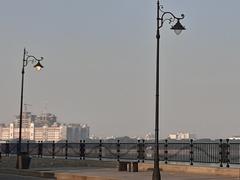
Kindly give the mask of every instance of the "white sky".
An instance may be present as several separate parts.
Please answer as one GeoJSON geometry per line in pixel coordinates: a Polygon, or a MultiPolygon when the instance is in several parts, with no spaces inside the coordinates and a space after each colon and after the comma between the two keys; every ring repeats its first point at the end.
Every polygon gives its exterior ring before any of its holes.
{"type": "MultiPolygon", "coordinates": [[[[21,67],[23,50],[25,46],[29,53],[37,57],[46,57],[43,63],[45,67],[42,72],[36,73],[30,65],[26,68],[24,94],[25,103],[32,104],[30,108],[35,114],[39,114],[43,111],[46,104],[48,111],[57,115],[61,123],[87,123],[91,128],[91,133],[100,136],[106,136],[143,135],[149,132],[154,132],[154,117],[156,41],[155,37],[156,25],[156,2],[144,0],[123,0],[119,1],[105,0],[75,0],[67,1],[61,0],[43,1],[21,0],[23,1],[13,0],[6,1],[2,0],[0,10],[0,47],[1,51],[0,70],[1,93],[0,98],[0,122],[9,122],[14,119],[14,115],[19,114],[20,100],[21,67]]],[[[239,92],[240,88],[239,36],[240,26],[238,22],[240,1],[236,0],[203,0],[199,1],[185,0],[163,0],[164,7],[177,15],[183,13],[187,16],[182,23],[187,29],[180,36],[176,36],[167,23],[161,31],[160,50],[161,72],[161,104],[160,137],[165,137],[170,133],[181,131],[186,131],[196,134],[200,137],[222,138],[240,134],[239,128],[240,110],[239,112],[240,100],[239,92]]]]}

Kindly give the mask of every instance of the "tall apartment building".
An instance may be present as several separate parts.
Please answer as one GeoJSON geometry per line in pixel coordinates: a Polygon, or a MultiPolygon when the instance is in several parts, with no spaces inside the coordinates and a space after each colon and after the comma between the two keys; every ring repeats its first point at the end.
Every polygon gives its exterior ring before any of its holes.
{"type": "Polygon", "coordinates": [[[70,142],[79,142],[81,140],[85,140],[89,138],[89,131],[90,127],[85,124],[83,125],[77,124],[69,124],[67,127],[67,140],[70,142]]]}
{"type": "Polygon", "coordinates": [[[49,113],[42,113],[41,115],[36,117],[34,121],[35,127],[51,126],[55,123],[57,123],[57,119],[56,115],[49,113]]]}
{"type": "MultiPolygon", "coordinates": [[[[23,112],[22,115],[22,128],[27,128],[32,124],[30,123],[34,122],[37,116],[36,115],[32,115],[32,113],[30,112],[23,112]]],[[[20,121],[20,116],[18,115],[17,114],[16,118],[13,123],[14,123],[14,127],[19,127],[20,121]]]]}
{"type": "Polygon", "coordinates": [[[67,139],[66,132],[67,129],[65,125],[58,125],[56,124],[51,126],[35,127],[34,140],[37,141],[53,141],[57,142],[58,141],[65,140],[67,139]]]}
{"type": "Polygon", "coordinates": [[[10,135],[9,126],[10,125],[4,124],[0,124],[0,131],[1,139],[4,140],[8,140],[10,135]]]}

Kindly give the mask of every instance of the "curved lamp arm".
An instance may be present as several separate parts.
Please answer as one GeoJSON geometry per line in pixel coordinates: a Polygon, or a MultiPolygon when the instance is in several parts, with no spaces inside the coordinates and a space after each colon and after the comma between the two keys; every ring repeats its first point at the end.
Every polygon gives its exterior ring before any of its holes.
{"type": "Polygon", "coordinates": [[[30,61],[32,64],[36,62],[36,64],[34,66],[35,69],[39,71],[39,69],[40,71],[43,67],[40,62],[41,61],[43,60],[43,57],[39,57],[41,58],[39,59],[32,55],[28,55],[28,53],[24,47],[23,63],[22,72],[24,75],[24,70],[26,66],[27,66],[30,61]]]}
{"type": "Polygon", "coordinates": [[[39,58],[41,59],[37,59],[35,56],[29,55],[26,54],[24,61],[24,67],[26,67],[30,61],[33,65],[33,63],[42,61],[44,58],[42,57],[39,58]]]}
{"type": "Polygon", "coordinates": [[[185,30],[185,27],[181,25],[180,20],[185,18],[184,14],[181,14],[181,17],[177,17],[171,12],[167,11],[167,12],[163,10],[163,6],[161,5],[160,4],[158,0],[158,11],[162,12],[162,13],[161,17],[157,17],[157,19],[159,22],[159,24],[158,29],[162,28],[164,23],[164,22],[168,21],[169,23],[170,24],[177,20],[177,22],[174,26],[173,25],[171,29],[176,30],[185,30]],[[168,17],[169,16],[171,17],[168,17]]]}

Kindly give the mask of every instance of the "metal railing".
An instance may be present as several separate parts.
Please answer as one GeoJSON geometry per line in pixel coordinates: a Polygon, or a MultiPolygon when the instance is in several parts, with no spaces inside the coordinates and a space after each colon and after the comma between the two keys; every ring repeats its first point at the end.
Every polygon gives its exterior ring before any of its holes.
{"type": "MultiPolygon", "coordinates": [[[[139,162],[143,162],[147,160],[152,161],[154,157],[154,143],[145,142],[144,140],[139,140],[135,143],[125,143],[118,140],[113,143],[105,142],[101,140],[97,143],[87,142],[83,140],[78,143],[60,142],[56,143],[54,142],[38,142],[34,143],[26,142],[22,142],[22,152],[27,152],[30,156],[35,156],[40,158],[45,157],[49,157],[53,158],[62,157],[66,159],[71,158],[84,160],[85,159],[97,159],[101,160],[105,159],[118,161],[123,159],[134,160],[139,162]]],[[[220,139],[219,141],[209,142],[202,142],[190,140],[189,142],[170,142],[167,140],[159,143],[159,152],[160,160],[167,164],[170,162],[183,162],[192,165],[196,163],[217,164],[221,167],[225,166],[228,167],[232,164],[240,164],[240,142],[232,142],[227,139],[225,140],[220,139]]],[[[0,144],[0,152],[6,156],[17,154],[18,143],[11,143],[7,142],[0,144]]]]}

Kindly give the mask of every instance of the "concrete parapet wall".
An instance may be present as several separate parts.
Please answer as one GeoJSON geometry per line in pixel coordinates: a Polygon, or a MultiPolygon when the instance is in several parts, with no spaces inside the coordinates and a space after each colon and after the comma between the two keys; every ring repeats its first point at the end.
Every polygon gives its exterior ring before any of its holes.
{"type": "Polygon", "coordinates": [[[113,161],[106,161],[92,160],[88,160],[70,159],[56,159],[38,158],[33,158],[31,164],[31,168],[48,167],[96,167],[109,168],[113,168],[117,167],[117,162],[113,161]]]}
{"type": "MultiPolygon", "coordinates": [[[[239,178],[240,176],[240,169],[238,168],[230,168],[216,167],[198,166],[183,165],[165,164],[161,164],[160,167],[161,171],[167,172],[180,173],[194,174],[209,175],[213,175],[226,176],[230,177],[239,178]]],[[[153,164],[144,163],[140,163],[139,166],[139,170],[141,171],[145,171],[152,170],[153,168],[153,164]]]]}
{"type": "MultiPolygon", "coordinates": [[[[67,167],[93,167],[112,168],[117,168],[118,163],[115,161],[106,161],[92,160],[88,160],[70,159],[57,159],[49,158],[32,158],[30,168],[48,168],[67,167]]],[[[2,157],[0,165],[0,167],[7,168],[15,168],[16,166],[16,157],[12,157],[14,156],[10,157],[2,157]]]]}

